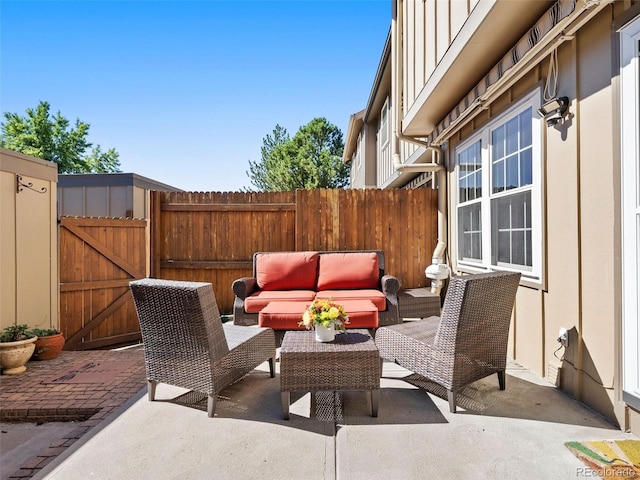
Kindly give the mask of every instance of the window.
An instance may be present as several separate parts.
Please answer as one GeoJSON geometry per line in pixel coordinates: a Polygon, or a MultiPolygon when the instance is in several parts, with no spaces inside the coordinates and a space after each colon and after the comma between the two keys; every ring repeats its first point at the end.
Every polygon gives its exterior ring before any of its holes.
{"type": "Polygon", "coordinates": [[[620,55],[621,163],[622,183],[621,200],[622,254],[622,327],[623,351],[622,379],[623,401],[640,410],[640,306],[638,294],[640,287],[640,195],[640,139],[638,135],[640,127],[640,15],[620,30],[620,55]]]}
{"type": "Polygon", "coordinates": [[[458,154],[458,165],[459,177],[458,181],[459,191],[458,223],[459,227],[458,246],[458,258],[462,260],[482,260],[482,232],[481,209],[482,185],[481,145],[478,140],[458,154]]]}
{"type": "Polygon", "coordinates": [[[389,138],[388,112],[389,108],[388,103],[388,98],[384,104],[381,111],[380,124],[380,145],[382,149],[388,142],[389,138]]]}
{"type": "Polygon", "coordinates": [[[521,271],[524,277],[541,281],[541,193],[540,184],[541,174],[539,120],[536,114],[539,101],[539,91],[531,95],[476,133],[456,149],[455,156],[457,175],[457,255],[459,267],[463,270],[467,267],[471,270],[505,269],[521,271]]]}

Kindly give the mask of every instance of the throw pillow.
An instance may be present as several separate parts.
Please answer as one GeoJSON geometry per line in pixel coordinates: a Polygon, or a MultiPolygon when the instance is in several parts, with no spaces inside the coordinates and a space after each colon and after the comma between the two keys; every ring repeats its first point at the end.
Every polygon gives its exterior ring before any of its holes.
{"type": "Polygon", "coordinates": [[[315,288],[319,254],[316,252],[274,252],[256,255],[256,278],[259,288],[263,290],[292,290],[299,289],[314,290],[315,288]]]}

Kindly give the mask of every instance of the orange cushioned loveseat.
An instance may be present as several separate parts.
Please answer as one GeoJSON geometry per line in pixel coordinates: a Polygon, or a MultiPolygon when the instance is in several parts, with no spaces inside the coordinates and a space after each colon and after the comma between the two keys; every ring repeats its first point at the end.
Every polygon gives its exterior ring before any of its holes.
{"type": "Polygon", "coordinates": [[[238,325],[256,325],[267,326],[277,330],[303,329],[298,324],[305,309],[316,298],[330,299],[345,306],[350,318],[349,328],[371,328],[399,323],[397,292],[401,286],[397,278],[384,273],[384,252],[372,250],[368,251],[300,252],[258,252],[253,255],[253,277],[246,277],[235,280],[232,286],[235,295],[234,310],[234,323],[238,325]]]}

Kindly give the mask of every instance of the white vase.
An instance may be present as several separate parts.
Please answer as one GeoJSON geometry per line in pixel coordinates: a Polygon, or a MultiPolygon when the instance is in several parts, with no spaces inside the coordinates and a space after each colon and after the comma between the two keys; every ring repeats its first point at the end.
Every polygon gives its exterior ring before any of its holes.
{"type": "Polygon", "coordinates": [[[3,375],[10,374],[18,374],[23,372],[27,369],[25,365],[32,355],[35,349],[35,342],[39,338],[35,336],[30,339],[7,342],[0,342],[0,367],[3,375]]]}
{"type": "Polygon", "coordinates": [[[328,328],[318,324],[315,327],[315,337],[316,341],[323,342],[332,342],[335,338],[335,331],[333,323],[328,328]]]}

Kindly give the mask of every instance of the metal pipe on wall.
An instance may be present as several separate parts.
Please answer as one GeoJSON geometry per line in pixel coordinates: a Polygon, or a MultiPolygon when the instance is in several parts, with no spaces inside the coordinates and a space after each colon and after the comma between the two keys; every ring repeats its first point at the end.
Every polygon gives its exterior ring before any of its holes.
{"type": "Polygon", "coordinates": [[[447,234],[447,181],[446,170],[441,160],[443,152],[439,146],[432,146],[425,142],[402,134],[402,104],[400,100],[402,96],[402,0],[397,0],[393,5],[395,10],[392,19],[392,91],[393,139],[391,145],[391,155],[395,171],[402,172],[431,172],[438,175],[438,216],[437,229],[438,241],[432,256],[432,264],[425,269],[425,275],[432,280],[431,287],[431,293],[439,294],[444,285],[444,281],[450,276],[450,270],[446,262],[447,234]],[[409,165],[401,163],[400,156],[400,140],[419,145],[432,152],[432,159],[430,163],[414,164],[409,165]]]}

